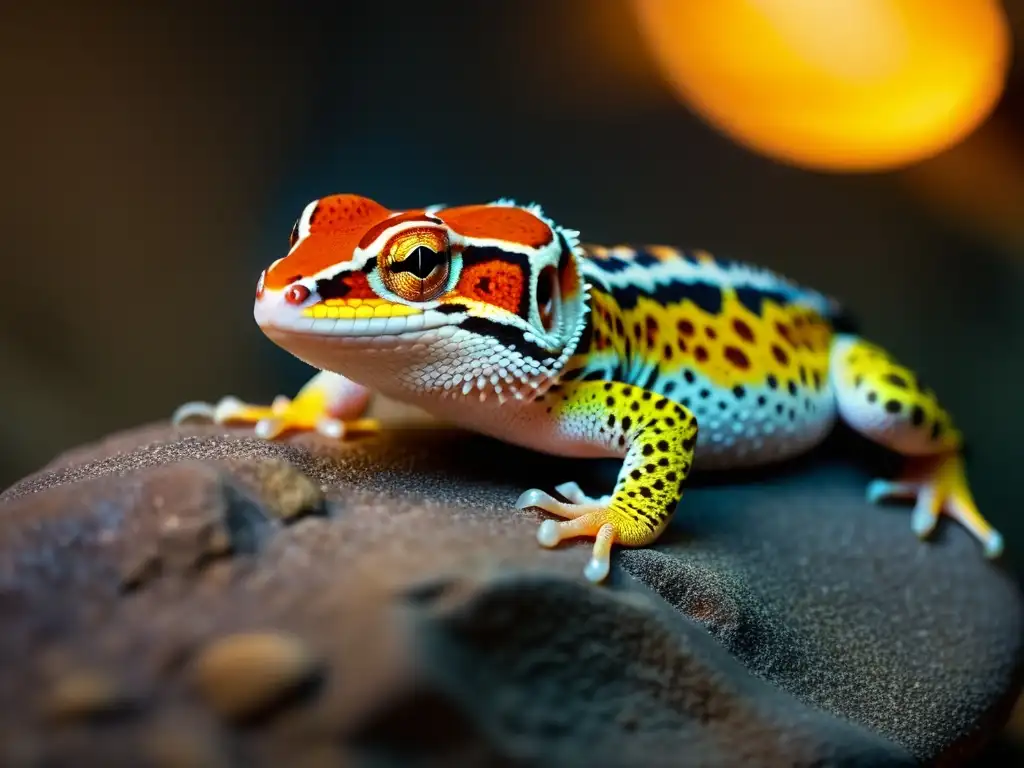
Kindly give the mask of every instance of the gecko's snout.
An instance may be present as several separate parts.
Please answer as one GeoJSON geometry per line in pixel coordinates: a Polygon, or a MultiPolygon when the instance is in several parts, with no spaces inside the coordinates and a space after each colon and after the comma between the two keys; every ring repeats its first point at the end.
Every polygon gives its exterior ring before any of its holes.
{"type": "MultiPolygon", "coordinates": [[[[274,291],[278,300],[282,300],[286,303],[296,307],[300,307],[306,304],[312,295],[311,289],[303,283],[296,281],[282,290],[274,291]]],[[[262,302],[267,295],[266,284],[267,269],[260,274],[256,288],[256,302],[262,302]]]]}
{"type": "Polygon", "coordinates": [[[279,326],[290,327],[302,318],[309,306],[316,303],[319,299],[315,289],[296,276],[291,283],[279,288],[267,285],[267,270],[264,270],[257,281],[254,306],[255,319],[261,327],[279,326]]]}

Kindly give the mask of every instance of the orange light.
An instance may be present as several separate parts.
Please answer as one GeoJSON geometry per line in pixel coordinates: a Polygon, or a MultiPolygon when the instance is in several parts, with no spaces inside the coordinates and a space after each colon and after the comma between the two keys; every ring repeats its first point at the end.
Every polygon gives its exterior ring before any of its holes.
{"type": "Polygon", "coordinates": [[[998,0],[633,0],[640,28],[664,74],[683,100],[713,125],[746,147],[791,164],[826,170],[879,170],[905,165],[937,153],[960,141],[988,116],[1002,92],[1010,60],[1010,29],[998,0]]]}

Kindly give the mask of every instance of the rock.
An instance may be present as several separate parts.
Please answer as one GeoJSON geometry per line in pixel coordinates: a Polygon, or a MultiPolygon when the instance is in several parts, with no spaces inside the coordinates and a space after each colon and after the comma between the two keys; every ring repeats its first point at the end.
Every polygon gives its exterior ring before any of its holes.
{"type": "Polygon", "coordinates": [[[220,427],[154,424],[76,449],[0,495],[0,663],[6,672],[0,691],[0,745],[10,735],[8,752],[63,764],[86,752],[106,766],[158,759],[166,764],[257,765],[291,764],[482,765],[512,763],[567,765],[911,765],[918,761],[951,764],[971,754],[1000,726],[1019,687],[1023,611],[1015,583],[961,529],[943,523],[934,541],[922,545],[910,533],[907,509],[873,507],[863,500],[868,473],[827,447],[811,460],[743,477],[695,479],[671,528],[653,548],[616,551],[608,584],[595,588],[581,578],[589,547],[580,541],[550,551],[536,545],[537,514],[513,508],[522,489],[577,479],[587,492],[605,491],[614,478],[615,462],[573,462],[540,456],[456,431],[408,429],[342,445],[309,434],[271,443],[220,427]],[[136,700],[145,718],[126,717],[71,730],[17,705],[44,680],[58,679],[84,657],[103,670],[116,669],[118,690],[146,692],[136,700]],[[173,749],[175,732],[201,732],[192,752],[173,749]]]}

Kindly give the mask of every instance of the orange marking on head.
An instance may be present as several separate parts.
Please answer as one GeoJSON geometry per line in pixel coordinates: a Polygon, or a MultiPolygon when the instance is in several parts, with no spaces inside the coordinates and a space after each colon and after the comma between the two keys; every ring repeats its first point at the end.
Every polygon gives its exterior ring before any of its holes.
{"type": "Polygon", "coordinates": [[[468,266],[462,272],[455,293],[466,298],[477,300],[518,314],[524,288],[524,277],[520,268],[507,262],[495,260],[468,266]]]}
{"type": "Polygon", "coordinates": [[[264,286],[271,289],[282,289],[297,279],[315,274],[334,264],[350,260],[363,235],[367,230],[390,215],[391,211],[370,199],[352,194],[341,194],[321,198],[310,220],[310,235],[292,252],[267,273],[264,286]]]}
{"type": "Polygon", "coordinates": [[[529,212],[519,208],[502,206],[475,205],[444,209],[438,212],[438,217],[442,219],[458,234],[468,237],[497,239],[520,244],[534,248],[538,248],[550,244],[554,237],[552,230],[546,223],[529,212]]]}
{"type": "Polygon", "coordinates": [[[321,198],[310,221],[310,232],[346,232],[356,228],[365,228],[390,215],[391,211],[371,199],[351,194],[338,194],[321,198]]]}

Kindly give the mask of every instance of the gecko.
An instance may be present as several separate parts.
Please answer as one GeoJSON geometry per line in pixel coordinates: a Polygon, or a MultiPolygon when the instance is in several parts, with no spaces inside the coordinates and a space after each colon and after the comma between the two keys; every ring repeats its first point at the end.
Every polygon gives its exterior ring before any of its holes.
{"type": "Polygon", "coordinates": [[[811,450],[840,422],[904,458],[900,475],[867,483],[868,501],[912,500],[911,531],[926,539],[944,513],[968,529],[991,559],[1002,553],[1003,539],[978,511],[965,474],[962,434],[932,389],[885,349],[844,327],[844,310],[836,300],[766,268],[696,250],[664,246],[594,245],[583,242],[578,231],[557,224],[536,204],[521,205],[509,199],[471,205],[392,210],[364,196],[338,193],[308,202],[290,230],[289,249],[258,276],[253,319],[270,340],[319,371],[292,398],[281,395],[265,406],[228,396],[215,403],[187,402],[171,417],[176,424],[197,416],[220,424],[249,425],[261,439],[312,431],[336,439],[381,428],[365,415],[373,392],[410,404],[449,423],[541,453],[575,458],[621,458],[617,481],[609,494],[591,498],[573,481],[554,487],[562,500],[539,488],[524,490],[515,506],[549,513],[535,532],[539,545],[550,548],[575,537],[593,541],[583,577],[598,584],[608,576],[612,546],[641,547],[655,543],[675,514],[691,472],[769,465],[811,450]]]}

